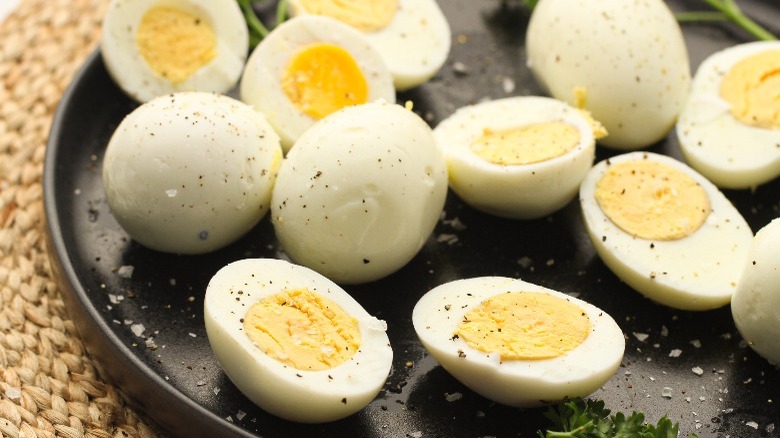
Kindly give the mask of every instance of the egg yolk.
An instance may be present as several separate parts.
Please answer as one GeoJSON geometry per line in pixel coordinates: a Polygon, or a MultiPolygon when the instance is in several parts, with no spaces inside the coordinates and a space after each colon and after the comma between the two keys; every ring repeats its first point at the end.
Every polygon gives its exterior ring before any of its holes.
{"type": "Polygon", "coordinates": [[[645,160],[638,160],[611,165],[596,185],[595,196],[602,210],[611,221],[627,233],[637,237],[649,240],[675,240],[691,235],[704,223],[711,210],[709,199],[704,189],[692,178],[682,171],[661,163],[645,160]]]}
{"type": "Polygon", "coordinates": [[[502,361],[545,359],[558,357],[577,347],[588,337],[591,325],[589,317],[580,307],[564,299],[544,293],[526,292],[509,292],[489,298],[467,313],[457,327],[455,335],[465,341],[470,347],[486,353],[498,353],[502,361]]]}
{"type": "Polygon", "coordinates": [[[720,92],[722,97],[731,104],[731,112],[734,117],[746,125],[767,129],[780,129],[780,50],[764,52],[745,58],[733,66],[726,74],[721,83],[720,92]]]}
{"type": "Polygon", "coordinates": [[[181,83],[187,79],[194,73],[212,60],[216,55],[216,38],[212,29],[199,17],[176,8],[164,6],[158,6],[149,9],[142,18],[136,34],[136,42],[141,55],[152,70],[159,75],[170,80],[174,84],[181,83]]]}
{"type": "Polygon", "coordinates": [[[472,151],[484,160],[494,164],[505,165],[522,165],[545,161],[563,155],[573,149],[579,144],[580,138],[579,130],[574,126],[566,122],[555,121],[532,124],[503,130],[494,130],[485,128],[482,135],[471,142],[470,147],[472,151]]]}
{"type": "Polygon", "coordinates": [[[342,364],[355,354],[360,346],[361,340],[358,323],[334,302],[307,289],[284,290],[286,291],[265,298],[257,302],[249,309],[244,318],[243,325],[245,333],[261,351],[282,363],[299,370],[313,371],[326,370],[342,364]]]}
{"type": "Polygon", "coordinates": [[[366,103],[368,98],[368,84],[359,66],[348,51],[337,45],[326,43],[316,43],[303,48],[292,56],[282,76],[281,83],[284,93],[298,109],[316,120],[320,119],[331,113],[348,106],[366,103]]]}
{"type": "Polygon", "coordinates": [[[370,32],[379,30],[387,26],[393,19],[398,9],[398,0],[374,0],[370,1],[362,0],[301,0],[301,4],[309,13],[328,16],[362,31],[370,32]]]}

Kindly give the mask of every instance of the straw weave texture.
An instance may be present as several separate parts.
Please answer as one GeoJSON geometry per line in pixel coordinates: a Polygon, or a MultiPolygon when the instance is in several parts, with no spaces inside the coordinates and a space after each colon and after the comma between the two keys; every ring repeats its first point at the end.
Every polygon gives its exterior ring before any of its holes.
{"type": "Polygon", "coordinates": [[[157,435],[155,427],[127,406],[118,390],[99,375],[96,364],[86,351],[64,306],[58,286],[53,279],[45,246],[42,177],[46,142],[53,114],[66,87],[87,56],[93,51],[100,36],[100,24],[107,0],[23,0],[19,7],[0,26],[0,435],[14,437],[151,437],[157,435]]]}

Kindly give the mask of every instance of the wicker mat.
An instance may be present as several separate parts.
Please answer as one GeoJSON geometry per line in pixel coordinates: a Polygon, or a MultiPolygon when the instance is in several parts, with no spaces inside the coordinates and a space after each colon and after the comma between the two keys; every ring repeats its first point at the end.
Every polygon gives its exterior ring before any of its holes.
{"type": "Polygon", "coordinates": [[[106,0],[23,0],[19,8],[0,25],[0,374],[0,435],[14,437],[148,437],[157,435],[155,428],[126,405],[119,391],[98,374],[92,358],[87,354],[67,313],[50,269],[43,236],[42,173],[46,141],[53,115],[63,91],[88,54],[95,49],[106,0]]]}

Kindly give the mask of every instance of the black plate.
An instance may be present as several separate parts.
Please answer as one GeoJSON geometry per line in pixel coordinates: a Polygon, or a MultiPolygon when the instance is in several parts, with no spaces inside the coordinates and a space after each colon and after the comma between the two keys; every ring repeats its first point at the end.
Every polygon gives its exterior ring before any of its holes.
{"type": "MultiPolygon", "coordinates": [[[[256,408],[230,383],[212,354],[204,330],[202,310],[204,288],[211,276],[226,263],[244,257],[284,257],[267,219],[238,243],[207,256],[175,256],[150,251],[131,241],[110,215],[99,176],[106,142],[122,117],[136,106],[110,80],[98,53],[91,56],[66,93],[54,120],[45,163],[45,204],[52,257],[68,307],[94,357],[137,406],[175,434],[185,436],[244,436],[287,437],[325,433],[343,436],[529,436],[548,425],[540,409],[520,410],[497,405],[472,393],[447,374],[422,348],[411,326],[411,311],[418,298],[432,287],[453,279],[482,275],[508,275],[576,294],[613,315],[628,337],[623,367],[594,397],[604,399],[613,410],[646,412],[648,420],[656,421],[664,414],[680,422],[682,432],[696,431],[702,436],[776,436],[780,425],[780,372],[745,346],[735,328],[728,307],[708,312],[683,312],[656,305],[622,284],[599,260],[585,234],[577,200],[549,218],[533,221],[508,221],[474,211],[450,194],[445,217],[418,256],[399,272],[377,283],[347,288],[368,311],[389,322],[389,334],[395,353],[392,373],[377,399],[353,417],[325,425],[301,425],[279,420],[256,408]],[[120,266],[134,266],[131,279],[116,272],[120,266]]],[[[499,1],[448,0],[440,2],[451,23],[454,41],[449,62],[435,80],[399,97],[413,100],[418,111],[434,126],[458,107],[488,97],[506,97],[505,85],[516,84],[515,94],[540,94],[524,64],[522,47],[528,16],[520,7],[502,7],[499,1]],[[458,61],[468,70],[453,67],[458,61]]],[[[779,214],[780,179],[752,191],[730,191],[726,193],[756,231],[779,214]]],[[[714,50],[750,39],[729,25],[684,26],[693,68],[714,50]]],[[[780,7],[772,1],[742,0],[743,9],[780,32],[780,7]]],[[[673,133],[651,150],[681,157],[673,133]]],[[[676,10],[702,8],[703,1],[669,1],[676,10]]],[[[599,160],[616,152],[600,149],[599,160]]]]}

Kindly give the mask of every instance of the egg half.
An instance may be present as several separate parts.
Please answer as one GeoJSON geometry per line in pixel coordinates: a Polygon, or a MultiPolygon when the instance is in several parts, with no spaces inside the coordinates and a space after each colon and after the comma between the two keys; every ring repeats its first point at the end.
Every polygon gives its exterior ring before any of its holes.
{"type": "Polygon", "coordinates": [[[249,42],[247,27],[237,2],[229,0],[112,0],[104,16],[100,49],[103,60],[110,75],[125,93],[142,103],[158,96],[179,91],[207,91],[225,93],[235,86],[241,75],[248,52],[249,42]]]}
{"type": "Polygon", "coordinates": [[[570,397],[586,396],[599,388],[611,378],[620,365],[625,348],[625,340],[621,329],[607,313],[588,303],[565,294],[517,279],[502,277],[477,277],[445,283],[429,291],[415,305],[412,317],[414,328],[423,346],[451,375],[473,391],[493,401],[510,406],[527,407],[549,404],[570,397]]]}
{"type": "Polygon", "coordinates": [[[594,118],[603,124],[610,134],[599,143],[617,149],[638,149],[660,141],[672,129],[688,95],[691,79],[688,53],[680,26],[663,0],[544,0],[537,5],[533,11],[526,33],[526,63],[537,81],[550,95],[591,112],[594,118]]]}
{"type": "Polygon", "coordinates": [[[350,295],[328,279],[307,268],[276,259],[245,259],[228,264],[216,273],[207,286],[204,304],[205,327],[213,351],[228,377],[244,395],[269,413],[291,421],[310,423],[328,422],[346,417],[360,410],[374,399],[384,384],[391,368],[392,352],[386,332],[386,323],[373,317],[350,295]]]}
{"type": "Polygon", "coordinates": [[[606,134],[603,128],[586,113],[552,98],[527,96],[506,98],[462,107],[434,128],[434,136],[444,149],[447,161],[450,188],[464,201],[477,209],[499,216],[518,219],[529,219],[541,217],[562,208],[576,196],[580,183],[593,164],[596,140],[606,134]]]}
{"type": "Polygon", "coordinates": [[[432,232],[442,212],[447,192],[447,173],[443,152],[434,139],[430,127],[416,114],[399,105],[382,102],[377,102],[345,108],[323,119],[306,131],[290,151],[281,168],[273,191],[271,217],[275,232],[284,250],[294,262],[310,267],[339,283],[364,283],[380,279],[400,269],[416,255],[432,232]]]}
{"type": "Polygon", "coordinates": [[[283,148],[287,151],[303,132],[325,116],[347,106],[357,105],[381,99],[390,102],[395,102],[395,91],[389,70],[379,54],[360,32],[334,19],[322,16],[307,15],[290,19],[273,30],[262,40],[249,57],[240,85],[241,100],[264,113],[281,138],[283,148]]]}
{"type": "Polygon", "coordinates": [[[780,41],[766,41],[740,44],[712,54],[697,69],[691,93],[677,123],[676,129],[682,153],[691,166],[722,188],[739,189],[754,187],[780,177],[780,102],[777,98],[780,93],[780,81],[776,73],[780,67],[780,41]]]}
{"type": "Polygon", "coordinates": [[[424,83],[436,74],[447,59],[451,44],[451,31],[446,18],[435,0],[375,0],[371,1],[359,0],[334,1],[324,0],[290,0],[290,5],[294,15],[313,14],[328,16],[349,25],[363,33],[380,54],[387,65],[393,77],[396,90],[406,90],[424,83]]]}
{"type": "Polygon", "coordinates": [[[587,232],[599,256],[614,273],[633,288],[656,302],[683,310],[706,310],[728,305],[744,265],[753,236],[751,229],[739,212],[711,182],[683,163],[671,157],[647,152],[633,152],[616,156],[600,162],[587,175],[580,188],[580,201],[587,232]]]}
{"type": "Polygon", "coordinates": [[[238,100],[222,95],[203,92],[181,92],[156,98],[139,106],[123,119],[110,138],[103,161],[102,180],[108,204],[115,219],[134,240],[154,250],[185,254],[196,254],[214,251],[236,240],[256,225],[268,212],[273,184],[282,159],[282,151],[278,137],[262,115],[238,100]]]}
{"type": "Polygon", "coordinates": [[[737,328],[750,347],[771,363],[776,365],[780,364],[780,250],[780,219],[775,219],[756,233],[750,249],[743,273],[734,292],[731,304],[732,315],[737,328]]]}

